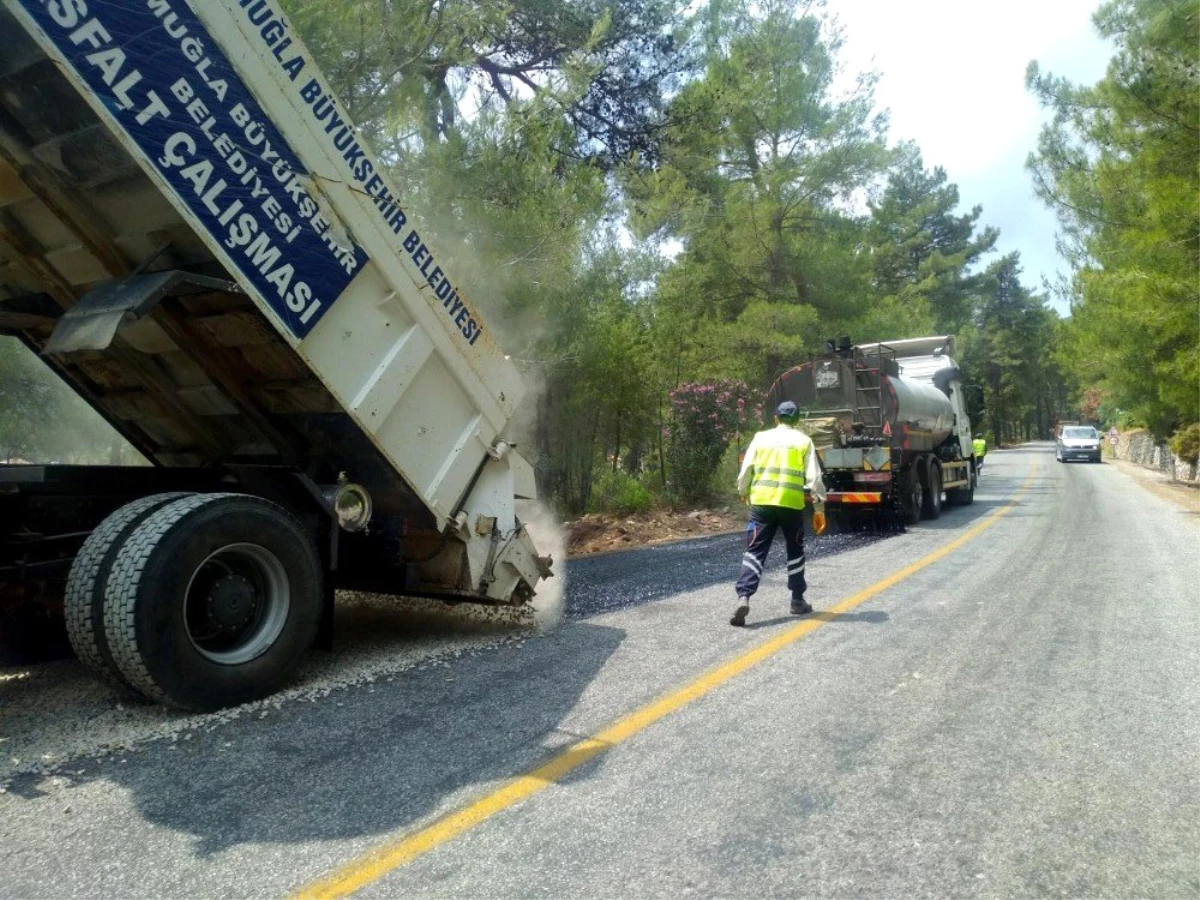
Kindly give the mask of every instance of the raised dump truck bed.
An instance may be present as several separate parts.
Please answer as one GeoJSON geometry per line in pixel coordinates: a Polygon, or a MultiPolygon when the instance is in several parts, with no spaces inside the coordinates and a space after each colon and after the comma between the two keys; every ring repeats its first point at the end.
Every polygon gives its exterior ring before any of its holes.
{"type": "Polygon", "coordinates": [[[429,244],[278,7],[271,0],[3,1],[0,7],[0,331],[26,343],[153,464],[152,468],[0,467],[0,608],[65,602],[68,631],[79,655],[101,674],[169,702],[203,708],[272,691],[329,614],[333,588],[343,586],[501,604],[526,602],[549,571],[515,513],[517,498],[534,496],[532,469],[505,438],[523,386],[447,262],[429,244]],[[160,582],[168,572],[190,568],[178,585],[160,582]]]}

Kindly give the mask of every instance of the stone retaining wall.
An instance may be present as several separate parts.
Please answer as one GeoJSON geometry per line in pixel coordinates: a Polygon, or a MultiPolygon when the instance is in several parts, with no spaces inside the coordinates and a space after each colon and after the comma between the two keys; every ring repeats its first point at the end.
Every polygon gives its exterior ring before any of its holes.
{"type": "Polygon", "coordinates": [[[1175,458],[1167,444],[1157,444],[1149,432],[1141,429],[1121,433],[1115,448],[1114,456],[1117,458],[1160,471],[1179,481],[1197,483],[1197,467],[1175,458]]]}

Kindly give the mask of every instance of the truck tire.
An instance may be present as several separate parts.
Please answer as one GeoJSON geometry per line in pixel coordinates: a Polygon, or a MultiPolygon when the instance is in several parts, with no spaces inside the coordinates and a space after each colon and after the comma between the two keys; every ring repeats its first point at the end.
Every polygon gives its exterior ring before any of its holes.
{"type": "Polygon", "coordinates": [[[947,489],[946,494],[946,503],[950,505],[959,506],[966,506],[973,503],[974,495],[974,487],[959,487],[961,488],[947,489]]]}
{"type": "Polygon", "coordinates": [[[939,519],[942,509],[942,474],[940,464],[933,462],[924,468],[926,474],[922,507],[922,513],[925,519],[934,520],[939,519]]]}
{"type": "Polygon", "coordinates": [[[916,463],[900,478],[901,502],[903,513],[904,525],[916,525],[920,522],[923,505],[923,492],[922,481],[916,463]]]}
{"type": "Polygon", "coordinates": [[[952,488],[946,489],[946,501],[947,505],[964,506],[969,505],[973,503],[975,488],[977,484],[977,477],[972,466],[968,468],[968,485],[964,487],[952,488]]]}
{"type": "Polygon", "coordinates": [[[111,568],[105,593],[104,628],[117,666],[128,683],[149,698],[183,709],[205,711],[255,700],[279,689],[314,639],[320,618],[323,574],[311,536],[284,508],[257,497],[235,494],[207,494],[178,499],[148,516],[124,541],[111,568]]]}
{"type": "Polygon", "coordinates": [[[68,576],[64,598],[64,607],[66,630],[71,646],[79,660],[102,680],[112,686],[128,690],[129,686],[116,666],[104,630],[104,606],[105,586],[109,572],[124,539],[142,521],[163,505],[188,495],[177,492],[151,495],[137,499],[119,508],[102,521],[84,542],[73,562],[68,576]]]}

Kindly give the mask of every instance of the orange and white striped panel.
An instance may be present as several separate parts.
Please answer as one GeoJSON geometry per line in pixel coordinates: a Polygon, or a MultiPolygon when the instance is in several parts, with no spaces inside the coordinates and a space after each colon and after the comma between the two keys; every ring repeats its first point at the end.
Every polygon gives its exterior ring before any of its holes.
{"type": "Polygon", "coordinates": [[[879,492],[829,492],[827,496],[827,502],[847,504],[878,504],[882,502],[883,493],[879,492]]]}

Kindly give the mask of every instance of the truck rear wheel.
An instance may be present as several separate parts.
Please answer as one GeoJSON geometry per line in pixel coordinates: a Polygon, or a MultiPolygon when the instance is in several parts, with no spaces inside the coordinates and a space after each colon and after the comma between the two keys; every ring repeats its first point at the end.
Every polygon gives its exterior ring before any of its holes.
{"type": "Polygon", "coordinates": [[[261,498],[234,494],[210,494],[176,500],[147,517],[124,541],[110,570],[105,599],[105,631],[119,670],[131,685],[152,699],[189,710],[209,710],[257,699],[278,690],[315,637],[321,609],[322,571],[310,535],[286,510],[261,498]]]}
{"type": "Polygon", "coordinates": [[[946,489],[946,503],[951,505],[962,506],[969,505],[973,502],[976,483],[976,476],[973,469],[968,468],[968,485],[961,487],[946,489]]]}
{"type": "Polygon", "coordinates": [[[963,506],[969,505],[973,502],[974,496],[974,487],[961,487],[946,490],[946,501],[948,505],[963,506]]]}
{"type": "Polygon", "coordinates": [[[930,520],[938,519],[942,510],[942,474],[941,467],[935,462],[928,465],[925,470],[926,475],[922,508],[923,516],[930,520]]]}
{"type": "Polygon", "coordinates": [[[165,493],[142,497],[119,508],[102,521],[84,542],[73,562],[68,577],[64,598],[64,609],[67,634],[72,647],[80,661],[106,683],[116,687],[130,688],[114,661],[104,630],[104,607],[105,587],[110,570],[123,541],[142,521],[164,505],[188,495],[181,493],[165,493]]]}
{"type": "Polygon", "coordinates": [[[901,477],[900,484],[904,523],[906,525],[913,525],[918,524],[921,518],[923,503],[923,493],[922,480],[915,464],[901,477]]]}

